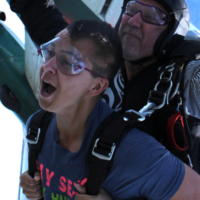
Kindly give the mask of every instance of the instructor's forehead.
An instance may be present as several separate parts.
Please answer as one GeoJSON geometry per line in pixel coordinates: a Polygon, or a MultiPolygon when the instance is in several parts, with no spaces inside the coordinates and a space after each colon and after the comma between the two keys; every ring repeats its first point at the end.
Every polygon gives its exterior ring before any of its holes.
{"type": "MultiPolygon", "coordinates": [[[[165,9],[167,8],[165,8],[160,4],[156,1],[152,0],[136,0],[139,2],[153,6],[157,7],[166,13],[167,13],[169,12],[165,9]]],[[[129,1],[130,2],[133,0],[129,1]]]]}

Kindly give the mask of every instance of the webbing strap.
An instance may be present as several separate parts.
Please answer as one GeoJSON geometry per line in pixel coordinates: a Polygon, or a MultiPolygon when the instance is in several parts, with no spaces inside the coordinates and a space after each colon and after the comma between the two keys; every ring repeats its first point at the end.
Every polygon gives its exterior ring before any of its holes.
{"type": "MultiPolygon", "coordinates": [[[[38,154],[42,145],[43,140],[51,118],[53,114],[53,113],[48,112],[43,110],[41,110],[36,113],[36,115],[35,113],[31,119],[28,129],[27,140],[29,144],[29,156],[28,160],[29,168],[29,175],[33,178],[36,171],[37,171],[36,162],[38,154]],[[39,130],[41,130],[39,136],[37,133],[38,138],[36,142],[34,138],[36,135],[35,136],[36,131],[38,134],[39,130]]],[[[41,200],[45,199],[43,198],[39,199],[41,200]]]]}
{"type": "Polygon", "coordinates": [[[36,166],[36,162],[37,156],[41,147],[44,136],[52,115],[53,114],[43,110],[39,110],[36,114],[35,113],[31,119],[28,129],[28,133],[26,137],[29,145],[29,160],[28,158],[29,164],[29,175],[32,177],[34,177],[34,175],[37,170],[36,166]],[[40,135],[36,134],[36,133],[40,132],[40,135]],[[38,130],[42,129],[41,130],[41,131],[38,130]]]}
{"type": "Polygon", "coordinates": [[[37,152],[37,147],[35,148],[30,148],[29,146],[29,152],[28,163],[29,167],[28,168],[29,174],[33,179],[34,177],[34,175],[37,170],[36,166],[36,162],[37,156],[38,155],[37,152]]]}
{"type": "Polygon", "coordinates": [[[92,151],[89,151],[90,155],[89,154],[90,168],[88,178],[86,186],[86,193],[90,195],[95,195],[99,194],[100,189],[106,177],[106,175],[110,168],[117,146],[120,141],[130,129],[133,129],[137,124],[138,123],[137,118],[133,117],[130,113],[122,114],[117,113],[116,115],[115,113],[114,119],[102,130],[103,129],[98,129],[95,133],[95,142],[92,143],[92,151]]]}

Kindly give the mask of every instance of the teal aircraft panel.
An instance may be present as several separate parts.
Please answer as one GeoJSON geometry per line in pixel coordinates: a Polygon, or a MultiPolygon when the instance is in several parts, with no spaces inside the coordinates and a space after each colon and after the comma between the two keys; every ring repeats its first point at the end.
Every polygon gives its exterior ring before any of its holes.
{"type": "MultiPolygon", "coordinates": [[[[16,114],[16,111],[15,113],[22,122],[25,123],[30,115],[34,112],[39,109],[39,106],[37,101],[34,96],[25,76],[24,50],[20,45],[13,37],[5,27],[3,24],[0,24],[0,88],[4,85],[6,85],[18,100],[20,105],[19,110],[16,114]]],[[[11,99],[7,99],[8,102],[11,99]]]]}
{"type": "MultiPolygon", "coordinates": [[[[4,26],[4,25],[0,24],[0,88],[5,84],[19,101],[20,105],[20,109],[18,113],[14,112],[23,123],[25,123],[30,115],[39,109],[38,102],[34,96],[25,75],[25,65],[24,50],[4,26]]],[[[93,12],[80,0],[67,1],[63,0],[54,0],[57,7],[63,14],[68,22],[77,20],[82,19],[91,19],[100,20],[101,17],[97,15],[93,12]]]]}
{"type": "Polygon", "coordinates": [[[99,16],[98,16],[93,12],[80,0],[67,1],[65,0],[55,0],[56,7],[62,12],[68,22],[83,19],[88,19],[101,20],[99,16]]]}

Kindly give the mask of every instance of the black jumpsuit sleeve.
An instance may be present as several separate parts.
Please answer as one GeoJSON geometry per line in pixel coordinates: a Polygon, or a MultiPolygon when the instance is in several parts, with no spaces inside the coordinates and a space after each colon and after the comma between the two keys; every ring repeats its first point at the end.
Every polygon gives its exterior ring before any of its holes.
{"type": "Polygon", "coordinates": [[[46,0],[11,0],[10,3],[11,10],[19,14],[21,19],[25,26],[30,36],[34,42],[38,45],[45,43],[55,37],[56,34],[62,30],[67,27],[68,24],[64,18],[61,12],[56,8],[52,6],[47,7],[46,4],[46,0]]]}

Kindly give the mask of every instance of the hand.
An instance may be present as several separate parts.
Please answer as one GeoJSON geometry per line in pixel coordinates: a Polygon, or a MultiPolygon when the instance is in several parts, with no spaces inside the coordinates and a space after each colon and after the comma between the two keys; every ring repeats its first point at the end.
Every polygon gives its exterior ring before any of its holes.
{"type": "Polygon", "coordinates": [[[37,200],[42,198],[43,196],[42,191],[42,187],[40,179],[41,179],[40,176],[39,172],[36,172],[34,176],[34,178],[33,179],[30,175],[29,177],[28,171],[24,172],[20,177],[21,182],[20,183],[20,187],[22,187],[24,195],[25,194],[27,198],[28,199],[33,200],[37,200]]]}
{"type": "Polygon", "coordinates": [[[85,187],[79,185],[79,184],[75,184],[77,185],[75,186],[78,191],[79,192],[82,194],[78,194],[75,198],[75,200],[112,200],[112,199],[102,188],[100,191],[99,195],[95,196],[86,195],[86,193],[85,195],[86,191],[85,187]]]}

